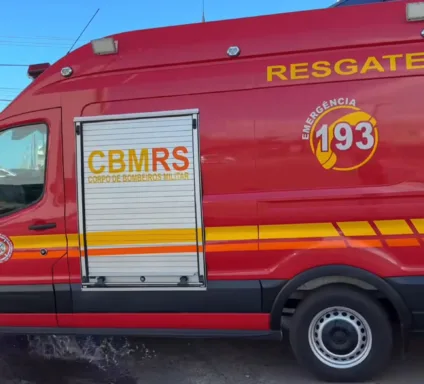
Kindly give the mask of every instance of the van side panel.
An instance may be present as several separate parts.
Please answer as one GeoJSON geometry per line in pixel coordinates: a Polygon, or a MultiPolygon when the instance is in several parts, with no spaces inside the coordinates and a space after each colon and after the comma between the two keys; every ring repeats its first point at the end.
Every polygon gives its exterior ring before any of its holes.
{"type": "MultiPolygon", "coordinates": [[[[70,144],[65,150],[65,177],[72,187],[67,195],[68,230],[71,236],[78,232],[75,187],[75,128],[71,122],[77,116],[88,116],[198,109],[202,174],[203,210],[206,239],[206,257],[207,279],[211,284],[207,301],[215,311],[228,311],[228,301],[216,302],[215,292],[222,292],[224,281],[235,292],[234,297],[252,298],[248,308],[241,305],[232,309],[236,312],[248,310],[252,313],[263,307],[261,300],[268,292],[263,281],[274,280],[281,284],[306,269],[328,264],[347,264],[367,270],[383,277],[417,275],[424,274],[424,266],[421,259],[424,210],[422,201],[424,175],[418,161],[423,140],[420,127],[419,76],[407,76],[422,74],[421,44],[411,44],[286,54],[233,61],[230,66],[223,62],[175,67],[170,77],[168,68],[116,72],[98,78],[94,76],[54,85],[63,94],[66,143],[70,144]],[[316,156],[318,145],[324,150],[318,134],[331,136],[330,150],[338,156],[316,156]],[[349,140],[348,128],[334,129],[346,116],[350,124],[351,135],[349,140]],[[229,81],[210,81],[212,75],[229,81]],[[369,131],[374,141],[369,148],[369,131]],[[244,285],[248,282],[258,282],[257,286],[244,285]],[[87,86],[97,90],[86,91],[87,86]]],[[[105,294],[90,293],[91,298],[80,290],[81,274],[78,257],[69,257],[75,312],[141,311],[141,306],[128,298],[140,297],[140,302],[154,300],[151,293],[124,293],[121,308],[108,306],[105,294]]],[[[190,304],[178,304],[177,308],[199,311],[193,300],[190,304]]],[[[170,309],[164,305],[158,309],[165,312],[170,309]]]]}
{"type": "MultiPolygon", "coordinates": [[[[271,123],[256,123],[256,133],[259,138],[257,167],[258,183],[266,192],[260,194],[258,206],[260,219],[259,242],[262,258],[274,261],[268,278],[291,278],[302,271],[321,265],[342,263],[361,267],[383,277],[424,273],[423,249],[424,187],[424,170],[422,166],[422,152],[424,136],[420,122],[424,104],[417,95],[420,87],[419,78],[399,78],[389,80],[381,79],[350,83],[336,83],[257,91],[269,101],[260,107],[271,123]],[[346,107],[346,100],[353,101],[358,109],[375,119],[378,132],[374,153],[358,150],[336,151],[338,157],[333,169],[322,166],[311,148],[311,141],[302,139],[311,114],[317,114],[340,97],[346,107]],[[283,116],[290,123],[280,126],[283,116]],[[275,170],[279,170],[279,177],[272,177],[275,170]],[[363,161],[368,161],[362,166],[354,168],[363,161]]],[[[352,110],[348,107],[332,111],[344,115],[332,117],[331,112],[321,119],[330,124],[333,119],[347,119],[352,110]]],[[[355,131],[353,142],[361,142],[361,135],[355,131]]]]}
{"type": "MultiPolygon", "coordinates": [[[[254,123],[245,123],[241,131],[238,122],[245,112],[242,104],[231,109],[231,114],[219,114],[226,109],[226,100],[221,101],[215,96],[207,96],[213,100],[200,101],[200,105],[213,105],[215,100],[219,102],[213,110],[205,109],[199,116],[199,125],[202,174],[211,175],[202,179],[203,211],[205,226],[212,230],[215,260],[224,262],[228,256],[235,258],[234,262],[229,259],[228,279],[216,279],[210,271],[214,271],[214,259],[207,260],[208,282],[207,291],[188,292],[154,291],[94,291],[81,290],[81,271],[78,258],[69,258],[74,313],[175,313],[262,313],[262,289],[260,281],[256,279],[237,278],[231,270],[234,264],[254,266],[258,259],[254,257],[256,250],[257,228],[256,203],[254,194],[248,193],[255,189],[255,178],[252,170],[255,166],[254,147],[254,123]],[[246,232],[252,239],[245,243],[251,250],[247,255],[242,252],[231,252],[231,245],[239,237],[246,232]],[[228,145],[228,136],[242,140],[243,146],[228,145]],[[226,222],[233,226],[230,231],[221,230],[217,225],[223,227],[226,222]],[[235,303],[233,297],[238,297],[235,303]]],[[[84,109],[83,115],[97,115],[100,106],[104,114],[126,113],[121,106],[129,103],[128,111],[159,111],[168,105],[156,101],[155,105],[137,100],[131,100],[124,103],[120,102],[89,106],[84,109]]],[[[69,228],[77,228],[76,197],[73,193],[75,189],[70,189],[69,199],[67,203],[69,215],[69,228]]],[[[70,180],[75,172],[75,158],[70,145],[68,154],[65,158],[65,168],[70,180]]],[[[75,128],[71,126],[66,133],[68,142],[75,144],[75,128]]],[[[172,109],[179,106],[185,108],[193,102],[187,97],[186,102],[172,105],[172,109]]],[[[69,320],[59,314],[61,326],[67,326],[69,320]]]]}
{"type": "MultiPolygon", "coordinates": [[[[416,78],[397,78],[390,81],[393,92],[387,92],[387,79],[350,83],[350,91],[346,92],[346,84],[339,82],[324,86],[312,85],[256,90],[226,94],[199,96],[196,100],[200,110],[200,143],[202,151],[202,164],[207,251],[208,279],[212,280],[257,278],[262,279],[289,279],[304,269],[328,263],[338,263],[343,252],[343,262],[363,268],[382,276],[403,275],[423,267],[421,260],[420,218],[424,217],[421,184],[424,179],[423,171],[420,165],[420,148],[423,144],[419,126],[420,103],[409,103],[409,95],[416,93],[416,78]],[[302,139],[304,124],[311,112],[324,102],[329,102],[340,95],[355,101],[360,108],[373,115],[378,122],[379,140],[375,154],[366,165],[350,172],[340,172],[324,169],[311,151],[309,143],[302,139]],[[227,139],[218,144],[215,138],[215,129],[222,126],[218,119],[232,120],[239,130],[227,128],[227,139]],[[223,105],[226,101],[236,97],[244,115],[237,117],[223,105]],[[249,120],[256,140],[247,141],[249,120]],[[233,248],[215,247],[215,240],[225,242],[233,248]],[[399,137],[400,126],[409,132],[399,137]],[[257,203],[259,211],[258,221],[254,208],[257,203]],[[238,165],[237,179],[232,172],[238,165]],[[220,157],[214,161],[212,150],[220,157]],[[240,132],[245,132],[245,138],[239,139],[240,132]],[[267,100],[260,104],[251,100],[267,100]],[[275,227],[280,225],[293,225],[294,227],[275,227]],[[246,169],[246,160],[251,167],[246,169]],[[408,115],[408,125],[404,120],[408,115]]],[[[143,101],[144,110],[170,109],[190,106],[187,96],[159,101],[143,101]]],[[[105,104],[102,108],[104,113],[134,111],[138,100],[105,104]]],[[[99,107],[93,106],[85,113],[96,114],[99,107]]]]}

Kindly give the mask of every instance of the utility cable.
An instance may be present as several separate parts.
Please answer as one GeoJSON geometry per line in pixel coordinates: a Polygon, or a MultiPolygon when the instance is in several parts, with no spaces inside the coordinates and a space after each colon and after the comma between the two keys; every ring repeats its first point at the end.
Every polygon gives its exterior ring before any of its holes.
{"type": "Polygon", "coordinates": [[[30,40],[39,40],[58,41],[65,41],[70,42],[68,41],[73,41],[73,38],[66,37],[50,36],[16,36],[4,35],[0,35],[1,40],[2,39],[11,39],[30,40]]]}
{"type": "Polygon", "coordinates": [[[0,67],[27,67],[30,65],[28,64],[14,64],[0,63],[0,67]]]}

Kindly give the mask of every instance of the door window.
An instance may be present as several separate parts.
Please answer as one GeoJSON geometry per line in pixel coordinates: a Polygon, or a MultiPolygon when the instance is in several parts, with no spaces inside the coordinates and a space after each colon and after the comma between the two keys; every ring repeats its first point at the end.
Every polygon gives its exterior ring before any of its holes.
{"type": "Polygon", "coordinates": [[[35,203],[41,199],[44,193],[47,144],[47,136],[48,130],[46,124],[34,124],[25,126],[15,127],[0,131],[0,216],[4,216],[25,208],[35,203]]]}

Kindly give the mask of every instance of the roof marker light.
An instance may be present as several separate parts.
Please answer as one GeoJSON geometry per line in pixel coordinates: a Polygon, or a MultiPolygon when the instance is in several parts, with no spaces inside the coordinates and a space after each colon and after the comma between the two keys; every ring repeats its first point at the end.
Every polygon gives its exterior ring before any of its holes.
{"type": "Polygon", "coordinates": [[[28,77],[34,80],[39,76],[47,69],[51,66],[50,65],[49,63],[40,63],[42,64],[37,64],[29,65],[27,73],[28,77]]]}
{"type": "Polygon", "coordinates": [[[65,67],[61,69],[61,75],[66,78],[71,76],[73,73],[73,69],[70,67],[65,67]]]}
{"type": "Polygon", "coordinates": [[[101,55],[116,54],[118,50],[118,42],[112,38],[110,37],[105,37],[107,38],[102,38],[94,40],[91,41],[92,47],[94,54],[99,55],[101,55]]]}
{"type": "Polygon", "coordinates": [[[230,46],[227,51],[227,55],[230,57],[235,57],[240,55],[241,51],[239,47],[237,46],[230,46]]]}
{"type": "Polygon", "coordinates": [[[406,3],[406,17],[407,21],[423,21],[424,19],[424,2],[414,2],[410,3],[406,3]]]}

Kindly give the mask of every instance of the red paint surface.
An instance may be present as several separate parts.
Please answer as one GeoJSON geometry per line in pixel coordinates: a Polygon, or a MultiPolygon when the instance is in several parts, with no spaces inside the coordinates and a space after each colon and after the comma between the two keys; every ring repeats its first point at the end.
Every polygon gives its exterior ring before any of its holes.
{"type": "Polygon", "coordinates": [[[5,314],[1,313],[0,316],[0,327],[56,327],[57,325],[56,314],[23,314],[19,313],[15,314],[5,314]]]}
{"type": "Polygon", "coordinates": [[[154,314],[104,314],[64,314],[58,315],[60,327],[89,328],[136,328],[167,329],[203,329],[226,330],[249,330],[254,331],[269,330],[269,314],[207,314],[203,313],[189,314],[166,314],[162,313],[154,314]]]}
{"type": "MultiPolygon", "coordinates": [[[[28,106],[27,103],[20,115],[0,121],[0,131],[20,125],[43,122],[48,125],[48,160],[45,184],[45,192],[43,198],[39,201],[25,209],[6,216],[0,217],[0,233],[10,236],[54,235],[66,233],[65,224],[65,199],[63,179],[61,109],[53,106],[49,109],[24,113],[28,106]],[[56,228],[42,231],[32,231],[28,229],[31,224],[56,223],[56,228]]],[[[29,259],[12,258],[7,262],[0,265],[0,284],[48,284],[52,282],[52,269],[58,258],[43,257],[37,257],[29,259]]],[[[66,253],[66,244],[64,240],[62,256],[66,253]]],[[[32,249],[37,253],[42,249],[32,249]]],[[[52,247],[49,251],[56,249],[52,247]]]]}
{"type": "MultiPolygon", "coordinates": [[[[421,23],[405,23],[405,1],[365,6],[349,7],[133,32],[115,36],[119,42],[119,56],[95,56],[88,45],[60,60],[18,97],[0,116],[2,127],[24,122],[28,119],[48,119],[55,128],[50,144],[47,195],[39,204],[10,217],[0,219],[0,231],[12,235],[27,235],[27,225],[34,220],[57,220],[58,228],[48,233],[63,233],[65,229],[61,216],[65,208],[67,233],[77,233],[74,117],[198,108],[200,112],[200,140],[205,225],[210,227],[292,223],[303,223],[424,217],[424,185],[422,112],[424,107],[421,82],[424,69],[407,72],[404,61],[399,61],[398,71],[389,71],[389,61],[384,62],[385,73],[372,71],[365,75],[341,76],[333,75],[324,79],[311,78],[289,82],[266,82],[266,66],[326,60],[332,62],[349,57],[362,62],[368,57],[422,51],[421,23]],[[354,172],[328,172],[320,166],[301,136],[306,117],[323,101],[339,97],[355,98],[359,106],[375,116],[379,124],[380,140],[376,154],[368,164],[354,172]],[[63,176],[59,128],[59,112],[45,109],[62,107],[63,144],[63,176]],[[237,43],[242,49],[242,57],[230,59],[225,55],[227,48],[237,43]],[[75,74],[67,81],[60,76],[60,68],[72,66],[75,74]],[[22,115],[29,110],[37,111],[22,115]]],[[[207,252],[208,279],[273,279],[290,278],[306,269],[335,263],[355,266],[383,276],[424,275],[424,270],[423,247],[282,250],[255,250],[243,252],[207,252]]],[[[29,262],[13,262],[0,267],[0,283],[52,281],[52,260],[36,260],[29,262]]],[[[68,258],[71,282],[81,282],[79,258],[68,258]]],[[[101,320],[95,315],[81,315],[81,324],[98,324],[101,320]]],[[[125,327],[127,315],[109,317],[125,327]]],[[[62,264],[55,274],[64,279],[62,264]]],[[[236,327],[243,327],[243,319],[236,327]]]]}

